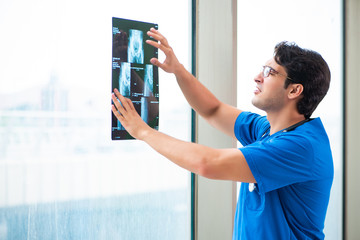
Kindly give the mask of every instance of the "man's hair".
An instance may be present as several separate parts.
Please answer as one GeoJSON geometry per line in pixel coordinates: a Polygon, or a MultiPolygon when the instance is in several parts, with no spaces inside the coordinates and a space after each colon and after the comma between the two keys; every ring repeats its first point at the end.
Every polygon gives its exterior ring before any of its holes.
{"type": "Polygon", "coordinates": [[[284,67],[290,79],[286,79],[284,88],[287,88],[292,83],[297,83],[302,84],[304,89],[302,94],[302,98],[297,102],[297,109],[299,113],[304,115],[306,119],[309,118],[328,91],[330,83],[330,71],[328,65],[319,53],[311,50],[301,48],[294,43],[290,43],[285,41],[277,44],[274,50],[274,58],[277,63],[283,67],[284,67]]]}

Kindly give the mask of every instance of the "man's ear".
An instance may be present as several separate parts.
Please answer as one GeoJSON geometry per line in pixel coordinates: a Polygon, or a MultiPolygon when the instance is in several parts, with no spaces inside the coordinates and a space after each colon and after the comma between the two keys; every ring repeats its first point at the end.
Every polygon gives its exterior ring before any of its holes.
{"type": "Polygon", "coordinates": [[[290,89],[288,96],[290,99],[294,99],[300,97],[303,92],[304,89],[302,84],[291,84],[289,87],[289,91],[290,89]]]}

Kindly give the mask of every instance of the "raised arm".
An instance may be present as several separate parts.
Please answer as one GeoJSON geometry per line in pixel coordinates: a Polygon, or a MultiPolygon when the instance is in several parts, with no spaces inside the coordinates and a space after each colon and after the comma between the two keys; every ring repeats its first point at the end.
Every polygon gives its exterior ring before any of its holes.
{"type": "Polygon", "coordinates": [[[241,112],[241,111],[231,106],[220,101],[201,83],[189,72],[185,68],[178,60],[173,50],[168,43],[167,39],[158,31],[153,28],[147,34],[157,41],[147,40],[147,43],[163,51],[166,57],[166,58],[162,64],[157,58],[151,59],[151,63],[169,73],[174,73],[178,83],[185,97],[193,109],[212,125],[230,136],[234,137],[233,129],[236,118],[241,112]]]}
{"type": "Polygon", "coordinates": [[[113,113],[129,133],[134,137],[145,142],[158,152],[179,166],[202,176],[213,179],[238,181],[245,182],[256,182],[246,161],[244,156],[241,151],[235,148],[231,149],[216,149],[194,143],[182,141],[162,133],[150,127],[144,122],[136,111],[130,99],[124,97],[115,89],[112,98],[114,104],[112,108],[113,113]]]}

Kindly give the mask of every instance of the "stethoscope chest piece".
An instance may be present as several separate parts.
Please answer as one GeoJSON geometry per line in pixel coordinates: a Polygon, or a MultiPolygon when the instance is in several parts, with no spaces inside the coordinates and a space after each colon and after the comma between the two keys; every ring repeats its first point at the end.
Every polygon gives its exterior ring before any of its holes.
{"type": "Polygon", "coordinates": [[[252,192],[253,192],[256,187],[254,183],[249,183],[249,191],[252,192]]]}

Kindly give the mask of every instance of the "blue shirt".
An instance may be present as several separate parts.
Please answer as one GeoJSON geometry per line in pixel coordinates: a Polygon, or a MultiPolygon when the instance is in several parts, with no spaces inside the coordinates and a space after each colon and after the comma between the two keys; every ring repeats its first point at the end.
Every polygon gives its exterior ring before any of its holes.
{"type": "Polygon", "coordinates": [[[233,240],[256,239],[276,240],[287,239],[324,239],[323,229],[333,178],[333,161],[329,141],[321,120],[317,118],[307,122],[290,131],[282,131],[269,135],[270,126],[266,117],[244,111],[237,118],[234,129],[237,138],[243,146],[240,150],[243,154],[256,180],[256,184],[241,183],[241,187],[235,215],[233,240]]]}

